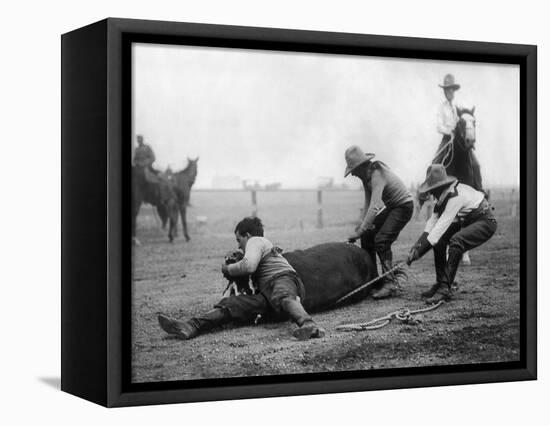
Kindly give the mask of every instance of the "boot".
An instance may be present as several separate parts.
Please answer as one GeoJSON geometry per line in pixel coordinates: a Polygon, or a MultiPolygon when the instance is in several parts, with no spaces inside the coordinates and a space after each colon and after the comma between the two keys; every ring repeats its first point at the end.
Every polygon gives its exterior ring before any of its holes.
{"type": "MultiPolygon", "coordinates": [[[[381,287],[375,291],[374,291],[372,295],[373,299],[381,299],[390,297],[396,294],[398,287],[397,281],[394,272],[385,277],[384,281],[381,287]]],[[[379,253],[380,263],[381,261],[382,272],[385,273],[390,270],[391,270],[393,266],[392,261],[392,255],[391,251],[386,251],[388,252],[379,253]]]]}
{"type": "Polygon", "coordinates": [[[449,248],[448,257],[445,269],[445,275],[443,280],[434,294],[426,300],[426,304],[434,304],[442,301],[448,301],[452,299],[453,293],[452,288],[458,267],[462,257],[462,251],[455,248],[449,248]]]}
{"type": "Polygon", "coordinates": [[[283,311],[287,313],[290,317],[299,327],[293,332],[293,336],[297,339],[302,341],[312,338],[321,338],[325,336],[325,330],[317,325],[312,319],[310,315],[306,312],[299,300],[289,297],[287,297],[281,301],[281,307],[283,311]]]}
{"type": "Polygon", "coordinates": [[[228,321],[229,316],[225,309],[215,308],[198,317],[191,318],[190,320],[184,321],[176,320],[159,313],[158,319],[160,327],[167,333],[174,335],[185,340],[188,340],[195,337],[203,332],[211,329],[228,321]]]}
{"type": "Polygon", "coordinates": [[[422,292],[421,295],[424,298],[431,298],[437,291],[441,285],[439,282],[436,282],[435,284],[431,286],[429,290],[422,292]]]}
{"type": "Polygon", "coordinates": [[[429,298],[433,297],[441,285],[441,283],[446,282],[447,247],[442,247],[437,245],[433,247],[435,269],[436,273],[436,283],[428,290],[421,293],[422,298],[429,298]]]}

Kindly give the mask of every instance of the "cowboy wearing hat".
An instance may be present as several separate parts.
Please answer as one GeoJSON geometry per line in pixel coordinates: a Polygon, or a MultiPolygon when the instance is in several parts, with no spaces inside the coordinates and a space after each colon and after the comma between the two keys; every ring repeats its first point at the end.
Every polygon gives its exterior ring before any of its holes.
{"type": "Polygon", "coordinates": [[[443,83],[438,86],[444,90],[445,100],[439,107],[437,115],[437,131],[442,134],[442,140],[433,163],[441,163],[445,150],[442,149],[452,137],[458,121],[459,119],[457,108],[454,98],[455,92],[460,89],[460,84],[455,83],[455,77],[451,74],[446,74],[443,83]]]}
{"type": "Polygon", "coordinates": [[[491,238],[497,227],[497,223],[492,214],[491,209],[483,192],[478,191],[467,185],[458,182],[456,178],[448,176],[443,165],[439,164],[433,164],[428,168],[426,179],[418,189],[421,194],[433,195],[436,200],[433,213],[427,222],[424,232],[410,251],[407,261],[408,265],[419,259],[433,247],[436,276],[436,284],[422,294],[429,304],[452,298],[451,288],[463,253],[481,245],[491,238]]]}
{"type": "MultiPolygon", "coordinates": [[[[375,155],[371,153],[364,153],[359,146],[351,146],[345,152],[345,158],[347,166],[345,170],[345,178],[350,174],[360,179],[363,183],[365,202],[360,223],[348,238],[349,243],[360,239],[362,248],[366,250],[376,266],[376,253],[378,254],[383,273],[393,268],[391,246],[401,231],[411,218],[414,209],[412,195],[398,176],[385,164],[380,161],[372,161],[375,155]]],[[[397,289],[397,283],[393,275],[383,282],[383,286],[373,293],[373,298],[378,299],[384,298],[394,295],[397,289]]]]}

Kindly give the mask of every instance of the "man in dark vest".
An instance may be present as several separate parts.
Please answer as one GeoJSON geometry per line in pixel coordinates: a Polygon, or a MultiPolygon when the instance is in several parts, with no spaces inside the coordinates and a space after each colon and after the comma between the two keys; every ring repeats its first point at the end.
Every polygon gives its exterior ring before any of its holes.
{"type": "MultiPolygon", "coordinates": [[[[396,240],[400,232],[410,220],[414,211],[413,197],[402,181],[387,165],[380,161],[371,161],[376,155],[369,153],[365,154],[359,146],[351,146],[346,150],[345,155],[346,164],[345,177],[350,174],[360,179],[363,184],[365,201],[360,224],[356,228],[354,232],[349,235],[348,241],[353,242],[359,238],[361,242],[361,247],[366,250],[375,265],[377,253],[384,273],[393,268],[391,246],[396,240]]],[[[392,296],[397,290],[397,282],[394,275],[390,274],[381,287],[372,294],[373,298],[380,299],[392,296]]]]}
{"type": "Polygon", "coordinates": [[[457,181],[454,177],[448,176],[443,165],[439,164],[433,164],[428,168],[426,180],[420,185],[419,192],[423,195],[432,194],[436,201],[433,212],[426,225],[423,233],[410,251],[407,261],[409,265],[420,258],[433,247],[436,276],[436,284],[421,295],[427,298],[427,303],[432,304],[443,300],[448,302],[452,297],[452,287],[460,261],[464,252],[479,246],[489,240],[496,231],[497,223],[493,216],[490,206],[485,198],[485,194],[457,181]]]}

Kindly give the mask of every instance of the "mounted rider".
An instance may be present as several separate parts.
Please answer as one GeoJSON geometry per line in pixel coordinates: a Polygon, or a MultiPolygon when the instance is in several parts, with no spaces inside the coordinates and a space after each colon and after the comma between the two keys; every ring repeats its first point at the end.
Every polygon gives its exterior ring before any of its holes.
{"type": "Polygon", "coordinates": [[[158,183],[158,179],[157,176],[159,172],[153,168],[153,164],[156,159],[155,155],[151,147],[143,142],[143,135],[137,135],[137,146],[134,153],[134,166],[141,168],[144,172],[146,180],[152,183],[158,183]]]}
{"type": "MultiPolygon", "coordinates": [[[[391,247],[404,227],[410,220],[414,211],[413,198],[410,192],[400,178],[384,163],[380,161],[372,161],[376,154],[369,153],[365,154],[359,146],[351,146],[345,152],[345,158],[347,166],[345,170],[345,178],[350,174],[360,179],[363,185],[365,201],[360,224],[348,238],[351,243],[360,238],[361,247],[366,250],[375,266],[378,253],[383,273],[393,269],[393,258],[391,247]]],[[[383,286],[372,294],[372,298],[379,299],[389,297],[395,294],[398,288],[397,282],[394,275],[390,274],[389,278],[383,282],[383,286]]]]}
{"type": "Polygon", "coordinates": [[[443,89],[445,100],[439,107],[437,114],[437,131],[443,136],[435,157],[432,162],[432,163],[442,164],[447,151],[444,148],[453,137],[454,139],[454,132],[459,119],[457,103],[454,98],[455,96],[455,92],[459,90],[461,86],[455,82],[454,74],[446,74],[443,83],[438,86],[443,89]]]}

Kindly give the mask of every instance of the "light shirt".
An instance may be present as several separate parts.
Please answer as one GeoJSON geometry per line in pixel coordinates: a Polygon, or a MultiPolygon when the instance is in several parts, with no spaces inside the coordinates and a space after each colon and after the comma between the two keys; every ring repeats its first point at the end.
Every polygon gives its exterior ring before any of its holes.
{"type": "Polygon", "coordinates": [[[425,232],[429,233],[427,238],[431,245],[435,245],[447,230],[451,224],[466,216],[478,207],[484,198],[484,194],[467,185],[459,183],[453,184],[442,193],[434,208],[434,212],[426,223],[425,232]],[[446,202],[444,209],[441,213],[435,213],[436,209],[446,202]]]}
{"type": "Polygon", "coordinates": [[[282,272],[295,272],[295,270],[281,254],[279,250],[266,238],[253,236],[248,239],[245,249],[245,253],[243,259],[236,263],[228,265],[228,272],[230,276],[238,276],[254,274],[253,278],[256,285],[260,285],[267,282],[275,275],[282,272]]]}
{"type": "Polygon", "coordinates": [[[437,117],[437,131],[444,135],[451,135],[452,131],[455,129],[459,118],[458,117],[457,108],[456,104],[445,100],[440,106],[438,110],[437,117]]]}

